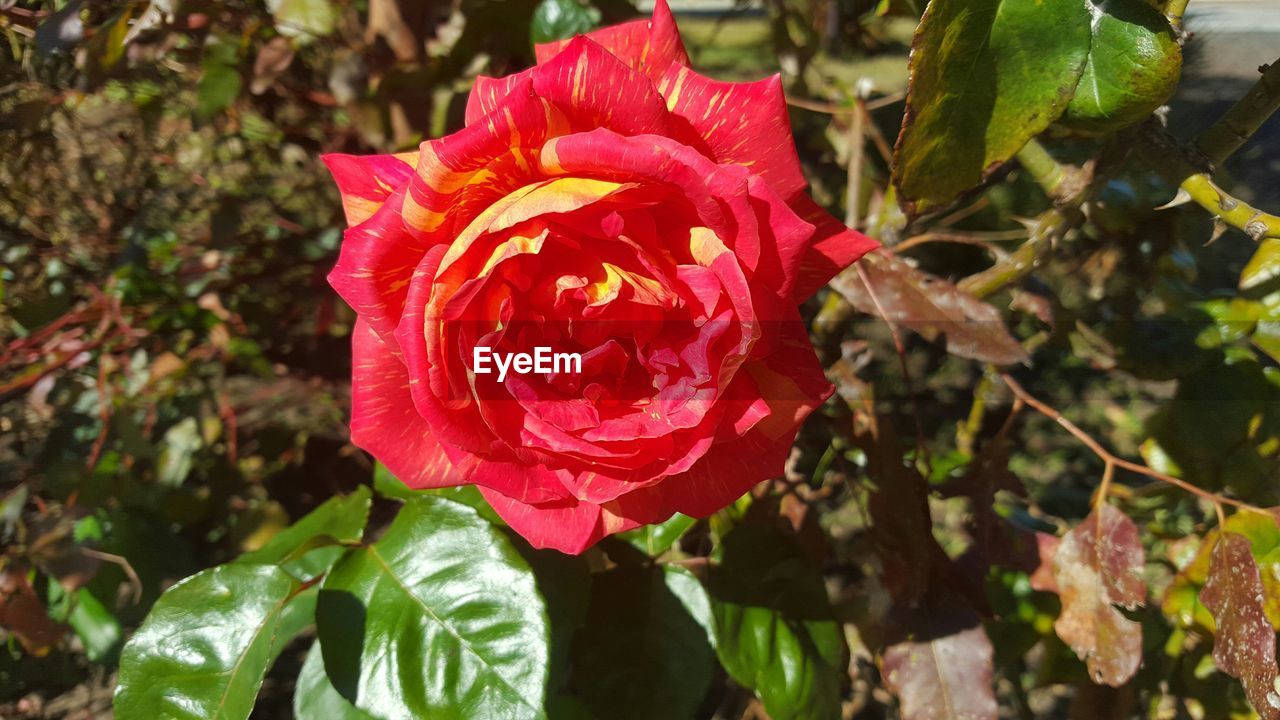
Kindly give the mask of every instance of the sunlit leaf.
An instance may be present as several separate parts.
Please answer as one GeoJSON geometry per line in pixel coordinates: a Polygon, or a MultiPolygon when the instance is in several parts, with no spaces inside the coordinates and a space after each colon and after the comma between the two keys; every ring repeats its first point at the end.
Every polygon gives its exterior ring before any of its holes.
{"type": "Polygon", "coordinates": [[[333,34],[337,17],[337,13],[331,0],[267,0],[267,5],[275,20],[276,29],[283,35],[295,38],[302,42],[333,34]]]}
{"type": "Polygon", "coordinates": [[[532,571],[504,534],[466,506],[431,496],[410,499],[379,542],[347,554],[324,579],[316,613],[326,672],[340,694],[363,712],[386,718],[540,717],[548,671],[548,620],[532,571]]]}
{"type": "Polygon", "coordinates": [[[355,708],[334,689],[325,672],[320,644],[318,640],[312,644],[298,676],[293,698],[293,707],[294,715],[297,720],[376,720],[373,717],[355,708]]]}
{"type": "Polygon", "coordinates": [[[326,571],[344,551],[337,543],[359,541],[363,534],[371,502],[371,491],[363,485],[350,495],[333,497],[299,520],[275,535],[261,549],[240,555],[236,562],[267,564],[279,563],[289,572],[305,582],[326,571]]]}
{"type": "Polygon", "coordinates": [[[1167,19],[1145,0],[1100,0],[1087,4],[1094,16],[1089,56],[1075,92],[1062,118],[1064,124],[1074,129],[1098,132],[1112,130],[1130,125],[1143,119],[1167,101],[1177,87],[1182,65],[1181,47],[1167,19]]]}
{"type": "Polygon", "coordinates": [[[1086,63],[1090,44],[1091,14],[1082,0],[978,0],[962,2],[933,1],[926,10],[913,40],[907,108],[895,155],[893,179],[905,203],[920,212],[949,202],[963,191],[979,184],[987,175],[1018,152],[1028,140],[1047,128],[1065,110],[1086,63]]]}
{"type": "Polygon", "coordinates": [[[1266,618],[1263,607],[1264,589],[1248,538],[1226,531],[1215,544],[1207,582],[1201,594],[1203,602],[1213,615],[1217,624],[1214,640],[1213,658],[1218,667],[1228,674],[1240,680],[1250,701],[1263,720],[1280,720],[1280,690],[1276,660],[1276,632],[1266,618]]]}
{"type": "Polygon", "coordinates": [[[693,717],[712,679],[714,655],[711,645],[711,612],[705,591],[692,575],[676,567],[659,568],[619,567],[592,578],[591,601],[585,624],[575,639],[573,651],[576,686],[580,695],[596,716],[630,720],[693,717]]]}
{"type": "Polygon", "coordinates": [[[1085,520],[1062,538],[1055,556],[1055,577],[1062,602],[1062,614],[1053,626],[1058,634],[1088,666],[1091,677],[1099,684],[1120,686],[1133,676],[1142,661],[1142,633],[1140,624],[1125,617],[1116,606],[1132,610],[1144,603],[1146,586],[1142,578],[1144,555],[1137,526],[1122,512],[1110,505],[1103,504],[1096,507],[1085,520]]]}
{"type": "Polygon", "coordinates": [[[119,720],[162,718],[202,720],[241,720],[249,715],[272,656],[273,643],[285,606],[301,587],[298,581],[276,566],[235,564],[214,567],[184,580],[167,590],[123,650],[114,707],[119,720]]]}

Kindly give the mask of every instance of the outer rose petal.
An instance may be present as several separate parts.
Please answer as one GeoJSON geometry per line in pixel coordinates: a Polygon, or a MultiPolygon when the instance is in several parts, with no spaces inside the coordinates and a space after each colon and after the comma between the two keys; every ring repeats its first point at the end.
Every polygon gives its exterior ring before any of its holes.
{"type": "Polygon", "coordinates": [[[766,181],[776,193],[787,199],[804,192],[807,185],[796,153],[780,77],[776,75],[756,82],[746,83],[720,82],[701,75],[686,66],[672,64],[658,83],[658,88],[671,112],[690,124],[697,135],[705,141],[713,159],[719,163],[741,164],[766,181]]]}
{"type": "Polygon", "coordinates": [[[355,226],[369,219],[386,201],[393,193],[411,178],[418,159],[417,152],[389,155],[357,156],[333,153],[321,156],[340,190],[345,215],[349,226],[355,226]]]}
{"type": "Polygon", "coordinates": [[[374,455],[399,479],[411,488],[432,488],[464,484],[468,479],[456,472],[434,438],[426,421],[416,412],[409,393],[409,378],[405,367],[392,348],[363,320],[358,318],[353,331],[353,368],[351,442],[374,455]]]}
{"type": "Polygon", "coordinates": [[[328,282],[373,330],[385,335],[394,331],[403,312],[408,280],[430,245],[415,234],[405,225],[399,206],[405,195],[405,188],[401,188],[368,219],[345,232],[338,262],[328,275],[328,282]]]}
{"type": "MultiPolygon", "coordinates": [[[[690,61],[681,39],[673,16],[665,0],[656,0],[651,21],[642,19],[603,28],[591,32],[586,35],[633,68],[646,74],[656,83],[671,64],[689,65],[690,61]]],[[[570,41],[563,40],[535,45],[535,52],[538,64],[544,63],[556,56],[570,41]]]]}
{"type": "Polygon", "coordinates": [[[823,287],[830,279],[866,254],[881,246],[876,240],[847,227],[815,202],[805,193],[794,197],[790,204],[793,210],[802,218],[815,226],[816,230],[812,243],[803,258],[795,280],[792,296],[796,302],[802,302],[823,287]]]}
{"type": "Polygon", "coordinates": [[[640,526],[641,522],[624,518],[599,505],[568,499],[555,503],[536,505],[521,503],[493,490],[481,487],[481,493],[508,525],[531,543],[534,547],[555,549],[570,554],[579,554],[606,536],[640,526]]]}

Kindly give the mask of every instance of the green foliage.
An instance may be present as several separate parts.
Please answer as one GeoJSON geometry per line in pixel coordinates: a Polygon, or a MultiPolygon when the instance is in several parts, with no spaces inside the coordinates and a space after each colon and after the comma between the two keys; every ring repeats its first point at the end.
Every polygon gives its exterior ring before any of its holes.
{"type": "Polygon", "coordinates": [[[579,692],[596,717],[615,717],[621,720],[693,716],[711,683],[714,659],[711,610],[706,593],[694,576],[678,568],[636,568],[622,567],[592,577],[591,598],[584,625],[574,643],[573,651],[579,692]]]}
{"type": "Polygon", "coordinates": [[[578,0],[541,0],[534,13],[531,26],[531,38],[534,43],[544,43],[568,38],[586,32],[599,25],[601,16],[600,11],[593,7],[578,0]]]}
{"type": "Polygon", "coordinates": [[[241,91],[242,79],[239,70],[239,45],[234,39],[213,37],[206,43],[202,64],[202,74],[196,89],[197,97],[196,113],[199,118],[207,120],[219,114],[230,106],[236,99],[241,91]]]}
{"type": "Polygon", "coordinates": [[[1103,0],[1092,5],[1091,10],[1094,14],[1093,35],[1087,60],[1076,89],[1062,119],[1064,124],[1074,129],[1099,132],[1123,128],[1142,120],[1168,100],[1176,88],[1182,69],[1182,52],[1172,28],[1164,16],[1143,0],[1103,0]]]}
{"type": "Polygon", "coordinates": [[[372,720],[373,717],[355,708],[333,688],[325,672],[320,644],[317,640],[311,647],[299,674],[294,695],[293,709],[296,720],[372,720]]]}
{"type": "Polygon", "coordinates": [[[337,12],[331,0],[268,0],[267,5],[275,21],[275,27],[282,35],[295,38],[300,42],[307,42],[332,34],[335,28],[337,12]]]}
{"type": "Polygon", "coordinates": [[[275,566],[239,564],[210,569],[187,579],[167,591],[125,648],[121,661],[121,678],[114,705],[116,716],[123,720],[160,717],[217,720],[239,720],[248,717],[271,659],[271,652],[285,606],[301,589],[298,580],[275,566]]]}
{"type": "Polygon", "coordinates": [[[732,531],[723,539],[721,562],[709,581],[716,630],[717,652],[726,671],[736,680],[759,694],[770,716],[779,720],[800,720],[829,718],[839,714],[843,643],[840,628],[829,605],[820,575],[792,541],[767,527],[746,525],[732,531]]]}
{"type": "Polygon", "coordinates": [[[917,29],[911,71],[913,79],[900,143],[895,156],[894,178],[904,201],[921,211],[950,202],[962,191],[979,183],[1001,164],[1011,158],[1030,139],[1048,127],[1066,109],[1089,55],[1091,17],[1085,3],[1069,0],[983,0],[971,3],[931,2],[917,29]]]}
{"type": "MultiPolygon", "coordinates": [[[[894,252],[871,256],[803,309],[837,395],[804,426],[782,477],[705,520],[681,515],[618,535],[576,558],[533,548],[501,520],[474,486],[411,491],[347,442],[352,314],[322,281],[342,241],[340,204],[317,155],[399,151],[459,127],[472,74],[502,76],[533,63],[531,45],[636,16],[626,2],[467,0],[451,5],[290,0],[222,5],[17,0],[0,21],[8,58],[0,72],[0,474],[9,482],[0,493],[0,717],[108,713],[117,678],[115,717],[284,717],[367,720],[405,717],[692,718],[834,718],[854,707],[860,717],[1274,717],[1275,629],[1280,627],[1280,523],[1268,508],[1280,504],[1280,245],[1227,190],[1275,211],[1273,122],[1236,159],[1210,167],[1159,131],[1152,113],[1173,95],[1168,134],[1189,139],[1200,96],[1254,81],[1253,65],[1218,59],[1237,34],[1171,27],[1165,3],[1136,0],[990,0],[925,2],[778,0],[763,14],[679,15],[694,67],[715,77],[751,80],[780,71],[791,100],[795,145],[816,200],[853,217],[894,252]],[[1223,188],[1217,208],[1172,207],[1184,158],[1223,188]],[[847,108],[869,92],[869,112],[855,125],[847,108]],[[1010,394],[1017,381],[1047,409],[1010,394]],[[899,129],[897,162],[882,156],[899,129]]],[[[1241,107],[1261,113],[1278,94],[1266,80],[1241,107]]],[[[1254,131],[1233,121],[1207,135],[1237,139],[1254,131]]]]}
{"type": "Polygon", "coordinates": [[[359,709],[381,717],[431,716],[464,718],[478,712],[486,715],[540,717],[547,676],[547,618],[531,569],[507,539],[471,509],[436,497],[409,500],[379,542],[351,552],[325,577],[317,607],[317,623],[328,675],[340,694],[359,709]],[[429,670],[447,659],[447,667],[438,673],[429,670]],[[404,677],[419,678],[403,684],[404,677]]]}

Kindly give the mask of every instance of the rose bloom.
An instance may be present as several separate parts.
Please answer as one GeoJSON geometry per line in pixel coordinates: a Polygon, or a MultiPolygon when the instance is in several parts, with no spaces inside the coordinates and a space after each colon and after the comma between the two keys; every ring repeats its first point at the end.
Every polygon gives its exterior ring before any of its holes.
{"type": "Polygon", "coordinates": [[[324,157],[341,191],[349,228],[329,281],[355,312],[351,437],[412,489],[474,484],[503,519],[534,545],[577,554],[607,535],[669,518],[675,511],[702,518],[731,503],[757,483],[780,474],[800,424],[831,392],[798,313],[798,304],[876,244],[833,219],[807,196],[778,76],[751,83],[717,82],[692,71],[669,8],[659,0],[652,17],[536,48],[537,67],[503,78],[478,77],[467,103],[465,129],[404,154],[324,157]],[[519,374],[476,373],[472,365],[476,345],[501,353],[531,352],[538,346],[581,354],[581,373],[519,374]]]}

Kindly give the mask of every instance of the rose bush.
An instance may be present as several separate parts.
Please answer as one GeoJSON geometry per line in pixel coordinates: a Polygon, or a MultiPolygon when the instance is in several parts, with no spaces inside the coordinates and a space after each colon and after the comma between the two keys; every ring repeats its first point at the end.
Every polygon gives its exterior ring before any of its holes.
{"type": "Polygon", "coordinates": [[[351,438],[414,489],[474,483],[508,524],[535,545],[577,554],[610,533],[664,520],[675,512],[704,517],[734,500],[757,482],[778,475],[801,422],[831,392],[797,311],[800,302],[876,243],[844,227],[807,197],[778,76],[752,83],[717,82],[693,71],[668,8],[659,0],[651,21],[639,20],[537,48],[538,66],[504,78],[479,78],[468,100],[465,129],[401,155],[324,157],[342,193],[349,228],[330,282],[356,312],[351,438]],[[498,376],[473,372],[471,351],[478,345],[504,352],[531,352],[537,345],[582,355],[582,374],[498,376]]]}

